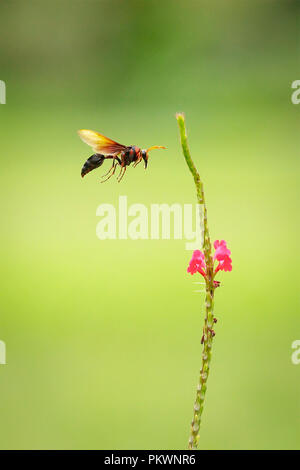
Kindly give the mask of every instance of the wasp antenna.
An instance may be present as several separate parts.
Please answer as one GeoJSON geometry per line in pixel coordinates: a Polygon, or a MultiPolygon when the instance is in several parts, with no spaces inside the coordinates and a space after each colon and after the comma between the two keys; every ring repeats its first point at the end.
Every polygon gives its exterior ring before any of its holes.
{"type": "Polygon", "coordinates": [[[151,147],[147,149],[147,153],[148,152],[154,149],[166,149],[166,147],[162,146],[151,146],[151,147]]]}

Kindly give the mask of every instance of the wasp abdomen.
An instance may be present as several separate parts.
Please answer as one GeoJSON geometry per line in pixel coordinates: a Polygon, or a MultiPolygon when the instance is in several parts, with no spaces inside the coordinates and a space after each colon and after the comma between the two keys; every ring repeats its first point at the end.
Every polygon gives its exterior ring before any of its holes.
{"type": "Polygon", "coordinates": [[[82,168],[81,172],[81,176],[83,177],[88,173],[98,167],[102,165],[105,159],[105,156],[101,154],[93,154],[92,156],[87,159],[82,168]]]}

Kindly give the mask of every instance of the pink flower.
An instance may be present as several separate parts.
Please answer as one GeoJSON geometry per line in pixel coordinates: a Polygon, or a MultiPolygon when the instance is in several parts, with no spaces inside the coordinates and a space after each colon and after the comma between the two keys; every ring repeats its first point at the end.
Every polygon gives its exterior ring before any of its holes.
{"type": "Polygon", "coordinates": [[[214,243],[215,253],[213,258],[220,262],[215,270],[215,274],[216,273],[220,270],[227,271],[232,271],[232,261],[230,257],[231,252],[227,247],[225,240],[216,240],[214,243]]]}
{"type": "Polygon", "coordinates": [[[216,259],[219,261],[223,260],[224,256],[229,256],[231,253],[229,249],[227,247],[225,240],[220,240],[222,241],[216,240],[214,243],[215,252],[214,257],[214,259],[216,259]]]}
{"type": "MultiPolygon", "coordinates": [[[[216,260],[219,262],[214,272],[215,274],[219,271],[232,271],[232,261],[230,257],[231,251],[227,247],[226,240],[216,240],[214,243],[215,252],[213,258],[214,262],[216,260]]],[[[187,271],[193,275],[198,272],[204,277],[206,277],[206,266],[204,254],[199,250],[195,250],[190,261],[187,271]]],[[[218,282],[217,280],[213,282],[218,282]]]]}
{"type": "Polygon", "coordinates": [[[205,273],[203,269],[201,268],[206,268],[206,265],[204,259],[204,254],[199,250],[195,250],[190,261],[189,265],[186,272],[190,272],[192,275],[198,272],[203,276],[205,277],[205,273]]]}
{"type": "Polygon", "coordinates": [[[221,261],[220,259],[220,261],[216,269],[215,268],[215,272],[216,274],[219,270],[228,271],[232,271],[232,262],[231,258],[227,255],[225,255],[221,261]]]}

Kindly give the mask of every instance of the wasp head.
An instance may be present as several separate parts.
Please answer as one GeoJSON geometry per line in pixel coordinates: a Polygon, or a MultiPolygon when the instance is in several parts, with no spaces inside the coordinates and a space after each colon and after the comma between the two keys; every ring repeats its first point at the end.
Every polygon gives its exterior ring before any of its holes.
{"type": "Polygon", "coordinates": [[[155,149],[164,149],[167,147],[159,146],[153,146],[147,149],[148,150],[142,149],[141,151],[141,155],[145,163],[145,170],[147,167],[149,155],[149,151],[155,149]]]}
{"type": "Polygon", "coordinates": [[[149,157],[146,149],[142,149],[141,151],[141,155],[144,161],[144,165],[145,169],[147,168],[148,160],[149,157]]]}

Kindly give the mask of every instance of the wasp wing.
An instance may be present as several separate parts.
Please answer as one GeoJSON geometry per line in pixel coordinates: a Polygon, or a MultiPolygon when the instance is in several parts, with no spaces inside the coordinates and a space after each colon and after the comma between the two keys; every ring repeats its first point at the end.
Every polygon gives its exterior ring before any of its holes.
{"type": "Polygon", "coordinates": [[[81,139],[87,144],[92,147],[95,152],[100,153],[106,155],[116,155],[126,148],[126,147],[112,140],[97,132],[90,130],[84,129],[80,129],[78,133],[81,139]]]}

